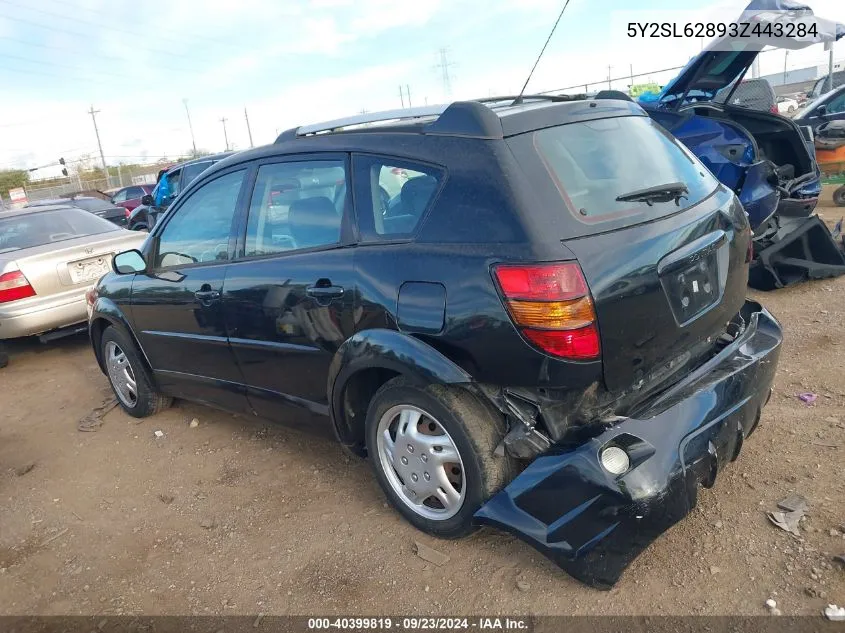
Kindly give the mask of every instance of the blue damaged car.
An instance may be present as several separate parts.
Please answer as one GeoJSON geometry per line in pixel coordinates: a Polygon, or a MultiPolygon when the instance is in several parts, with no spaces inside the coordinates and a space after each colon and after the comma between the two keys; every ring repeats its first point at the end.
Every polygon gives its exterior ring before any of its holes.
{"type": "MultiPolygon", "coordinates": [[[[755,261],[750,274],[750,285],[765,290],[786,286],[805,279],[826,277],[845,273],[845,257],[830,237],[829,231],[817,217],[809,217],[816,207],[821,190],[820,173],[816,163],[811,132],[779,114],[736,105],[733,97],[760,52],[760,44],[753,40],[733,42],[723,38],[714,40],[656,95],[648,93],[640,97],[639,102],[653,118],[691,149],[722,183],[735,192],[744,206],[755,234],[755,261]]],[[[775,20],[782,22],[816,19],[808,6],[788,0],[755,0],[748,7],[742,19],[759,18],[761,11],[774,11],[775,20]]],[[[845,25],[818,19],[827,25],[827,32],[815,39],[791,40],[782,37],[777,45],[794,50],[843,36],[845,25]]]]}

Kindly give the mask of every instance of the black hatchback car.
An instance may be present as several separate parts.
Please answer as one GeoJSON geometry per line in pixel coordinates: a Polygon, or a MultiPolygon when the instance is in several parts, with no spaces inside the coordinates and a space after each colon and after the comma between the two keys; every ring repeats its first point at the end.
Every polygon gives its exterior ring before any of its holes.
{"type": "Polygon", "coordinates": [[[371,459],[376,478],[394,507],[416,527],[438,537],[459,537],[484,523],[513,531],[588,585],[609,588],[634,556],[695,506],[699,486],[711,486],[721,468],[737,457],[769,397],[782,337],[779,325],[761,305],[744,299],[752,244],[748,220],[739,202],[688,150],[631,102],[573,101],[526,97],[515,105],[509,100],[472,101],[357,117],[289,130],[272,145],[230,156],[197,178],[156,225],[142,251],[123,252],[90,296],[92,347],[124,410],[137,418],[153,414],[178,397],[277,420],[326,420],[343,446],[371,459]]]}

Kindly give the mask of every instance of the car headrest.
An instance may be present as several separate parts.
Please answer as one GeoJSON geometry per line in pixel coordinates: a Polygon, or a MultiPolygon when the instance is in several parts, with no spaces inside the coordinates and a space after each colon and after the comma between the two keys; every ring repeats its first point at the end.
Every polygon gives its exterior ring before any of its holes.
{"type": "Polygon", "coordinates": [[[340,236],[341,217],[337,212],[331,200],[323,195],[294,201],[290,205],[288,218],[291,234],[296,242],[298,248],[305,248],[336,243],[340,236]]]}
{"type": "Polygon", "coordinates": [[[400,197],[405,213],[418,217],[422,214],[433,195],[437,187],[437,180],[433,176],[423,175],[408,180],[402,187],[400,193],[400,197]]]}

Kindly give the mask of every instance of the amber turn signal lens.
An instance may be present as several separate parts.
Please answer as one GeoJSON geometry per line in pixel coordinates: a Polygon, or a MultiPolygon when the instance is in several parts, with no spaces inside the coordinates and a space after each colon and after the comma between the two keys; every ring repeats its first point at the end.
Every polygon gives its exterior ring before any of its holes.
{"type": "Polygon", "coordinates": [[[521,326],[551,329],[575,329],[587,326],[595,320],[595,313],[591,299],[589,296],[567,301],[540,302],[528,301],[508,301],[508,307],[516,323],[521,326]]]}

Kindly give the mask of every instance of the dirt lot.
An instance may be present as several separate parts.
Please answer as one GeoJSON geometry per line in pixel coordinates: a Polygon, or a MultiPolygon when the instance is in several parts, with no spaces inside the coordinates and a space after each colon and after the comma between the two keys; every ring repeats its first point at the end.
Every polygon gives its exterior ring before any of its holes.
{"type": "Polygon", "coordinates": [[[387,507],[367,464],[347,457],[328,436],[246,419],[184,403],[141,423],[114,409],[96,432],[78,432],[77,421],[100,404],[108,388],[83,337],[43,346],[29,341],[13,345],[11,366],[0,372],[0,614],[474,614],[765,614],[764,600],[773,596],[784,614],[818,614],[827,603],[845,604],[845,568],[831,557],[845,552],[845,278],[806,285],[759,296],[781,320],[787,333],[775,390],[758,431],[746,442],[741,458],[722,473],[713,489],[702,491],[696,512],[647,549],[610,593],[584,588],[523,543],[495,531],[483,531],[461,542],[438,542],[414,530],[387,507]],[[778,500],[793,492],[804,494],[811,504],[799,538],[775,528],[764,516],[778,500]],[[450,556],[447,565],[437,568],[414,555],[413,541],[419,540],[450,556]],[[820,395],[813,405],[802,404],[795,395],[808,390],[820,395]]]}

